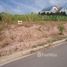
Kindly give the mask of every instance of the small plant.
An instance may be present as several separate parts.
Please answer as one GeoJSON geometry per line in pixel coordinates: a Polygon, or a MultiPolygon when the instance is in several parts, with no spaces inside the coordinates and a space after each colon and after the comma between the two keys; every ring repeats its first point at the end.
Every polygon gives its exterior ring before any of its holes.
{"type": "Polygon", "coordinates": [[[65,26],[61,25],[58,27],[60,32],[60,33],[58,34],[63,35],[64,27],[65,26]]]}

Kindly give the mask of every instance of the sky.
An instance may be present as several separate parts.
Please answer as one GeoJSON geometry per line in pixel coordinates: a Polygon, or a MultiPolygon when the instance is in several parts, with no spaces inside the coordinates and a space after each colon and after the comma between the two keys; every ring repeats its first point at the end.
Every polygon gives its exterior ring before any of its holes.
{"type": "Polygon", "coordinates": [[[0,12],[8,12],[18,14],[23,14],[33,12],[38,12],[42,10],[43,8],[47,9],[52,6],[57,5],[64,8],[67,8],[67,0],[0,0],[0,12]]]}

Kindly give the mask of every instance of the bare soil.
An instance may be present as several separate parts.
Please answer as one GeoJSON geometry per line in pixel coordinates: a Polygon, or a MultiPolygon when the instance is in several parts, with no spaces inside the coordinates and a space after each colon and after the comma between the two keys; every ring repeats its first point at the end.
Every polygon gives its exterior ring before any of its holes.
{"type": "Polygon", "coordinates": [[[27,50],[34,47],[35,46],[37,46],[44,43],[45,44],[52,40],[56,39],[57,37],[57,39],[61,37],[61,36],[66,37],[67,35],[67,23],[63,23],[64,29],[63,35],[59,35],[60,31],[59,32],[58,26],[62,24],[60,23],[50,22],[52,23],[38,24],[33,23],[31,24],[21,24],[17,25],[19,24],[13,25],[15,24],[7,25],[7,27],[5,29],[0,32],[0,56],[3,56],[11,54],[15,52],[23,50],[21,51],[26,50],[27,50]]]}

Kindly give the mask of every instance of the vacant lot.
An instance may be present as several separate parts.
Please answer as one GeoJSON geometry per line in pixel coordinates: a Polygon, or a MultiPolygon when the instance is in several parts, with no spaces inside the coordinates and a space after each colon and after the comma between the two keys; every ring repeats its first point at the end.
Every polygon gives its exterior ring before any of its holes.
{"type": "Polygon", "coordinates": [[[28,23],[30,22],[25,22],[21,24],[4,24],[6,25],[2,24],[0,26],[0,30],[1,28],[0,33],[0,56],[3,56],[11,54],[15,52],[19,51],[23,50],[21,51],[27,50],[31,48],[33,48],[39,46],[40,46],[49,42],[51,42],[55,41],[59,39],[65,38],[67,35],[67,23],[66,22],[52,21],[44,21],[41,23],[42,22],[36,23],[37,22],[28,23]]]}

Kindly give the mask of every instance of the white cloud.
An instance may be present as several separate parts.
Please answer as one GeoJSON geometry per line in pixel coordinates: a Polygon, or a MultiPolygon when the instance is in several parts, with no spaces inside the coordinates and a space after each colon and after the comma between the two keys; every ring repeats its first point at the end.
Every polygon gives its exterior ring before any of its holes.
{"type": "Polygon", "coordinates": [[[21,3],[14,1],[13,0],[14,4],[18,5],[16,7],[17,10],[21,10],[22,12],[23,9],[27,9],[30,10],[31,13],[32,11],[36,12],[39,10],[37,8],[30,5],[28,5],[21,3]]]}
{"type": "Polygon", "coordinates": [[[55,5],[63,6],[66,2],[67,4],[67,0],[49,0],[50,4],[55,5]]]}
{"type": "Polygon", "coordinates": [[[4,8],[1,4],[0,7],[0,12],[4,11],[4,8]]]}
{"type": "Polygon", "coordinates": [[[47,0],[35,0],[35,5],[36,5],[42,9],[42,8],[46,8],[46,7],[50,6],[49,1],[47,0]]]}

